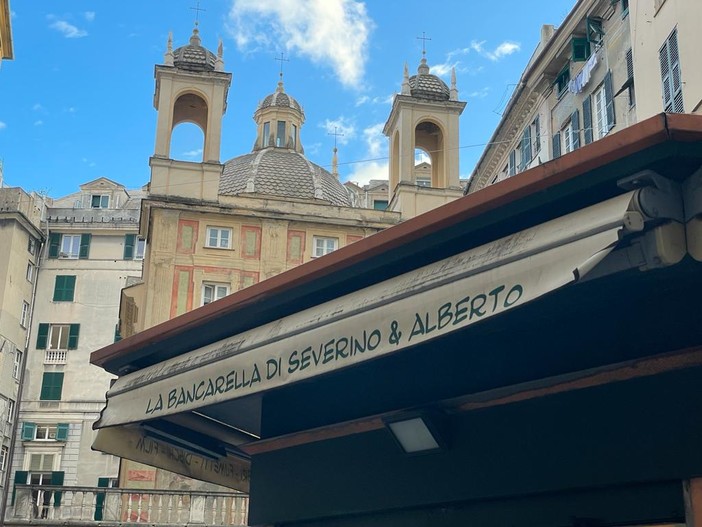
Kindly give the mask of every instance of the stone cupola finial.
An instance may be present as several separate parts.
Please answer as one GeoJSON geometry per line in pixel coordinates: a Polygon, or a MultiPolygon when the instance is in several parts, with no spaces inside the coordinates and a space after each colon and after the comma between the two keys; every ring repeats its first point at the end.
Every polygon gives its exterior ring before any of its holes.
{"type": "Polygon", "coordinates": [[[167,50],[164,56],[164,64],[167,66],[174,66],[174,57],[172,43],[172,32],[169,32],[168,36],[167,45],[167,50]]]}
{"type": "Polygon", "coordinates": [[[401,94],[404,95],[410,95],[410,88],[409,81],[408,66],[406,62],[404,65],[403,82],[402,80],[401,94]]]}
{"type": "Polygon", "coordinates": [[[217,51],[217,58],[215,64],[215,71],[224,71],[223,50],[223,42],[221,38],[219,40],[217,51]]]}
{"type": "Polygon", "coordinates": [[[458,93],[456,81],[456,74],[455,67],[452,67],[451,75],[451,79],[450,94],[449,100],[456,101],[458,100],[458,93]]]}

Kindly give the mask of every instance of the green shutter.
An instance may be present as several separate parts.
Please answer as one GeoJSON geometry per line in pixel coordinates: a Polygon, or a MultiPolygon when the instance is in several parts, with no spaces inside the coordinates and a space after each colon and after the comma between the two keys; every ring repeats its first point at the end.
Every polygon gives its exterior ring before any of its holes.
{"type": "Polygon", "coordinates": [[[58,441],[67,441],[68,439],[69,423],[58,423],[57,426],[56,435],[55,439],[58,441]]]}
{"type": "Polygon", "coordinates": [[[56,276],[54,292],[53,301],[67,301],[72,302],[74,299],[74,295],[76,276],[74,275],[59,275],[56,276]]]}
{"type": "MultiPolygon", "coordinates": [[[[94,521],[101,521],[103,518],[103,512],[106,493],[100,492],[96,494],[95,510],[94,517],[94,521]]],[[[97,486],[101,488],[107,488],[109,485],[110,478],[102,477],[98,478],[98,482],[97,486]]]]}
{"type": "Polygon", "coordinates": [[[552,139],[553,160],[561,156],[561,143],[560,132],[557,132],[552,138],[552,139]]]}
{"type": "MultiPolygon", "coordinates": [[[[64,482],[64,471],[55,471],[51,473],[51,486],[62,486],[64,482]]],[[[59,507],[61,504],[62,492],[54,492],[54,507],[59,507]]]]}
{"type": "Polygon", "coordinates": [[[125,234],[124,250],[124,254],[123,258],[126,260],[132,260],[134,257],[134,250],[136,238],[136,234],[125,234]]]}
{"type": "Polygon", "coordinates": [[[70,324],[69,332],[68,345],[69,350],[77,349],[79,336],[80,324],[70,324]]]}
{"type": "Polygon", "coordinates": [[[61,238],[61,234],[52,232],[49,236],[49,250],[48,257],[52,259],[58,258],[59,254],[61,238]]]}
{"type": "Polygon", "coordinates": [[[91,234],[87,233],[81,235],[80,243],[79,258],[82,259],[89,259],[89,254],[91,238],[91,234]]]}
{"type": "Polygon", "coordinates": [[[40,396],[40,400],[60,400],[61,398],[62,388],[64,376],[64,372],[44,372],[43,375],[40,396]]]}
{"type": "Polygon", "coordinates": [[[118,322],[115,326],[114,338],[114,342],[117,342],[121,340],[122,339],[120,331],[120,323],[118,322]]]}
{"type": "Polygon", "coordinates": [[[591,96],[588,95],[583,102],[583,117],[584,137],[585,145],[590,144],[593,140],[592,116],[591,103],[591,96]]]}
{"type": "Polygon", "coordinates": [[[608,130],[610,130],[614,127],[615,123],[615,119],[614,100],[613,96],[612,75],[610,69],[606,74],[604,79],[604,83],[606,106],[607,117],[608,123],[608,130]]]}
{"type": "MultiPolygon", "coordinates": [[[[15,471],[14,483],[15,485],[20,484],[27,484],[28,478],[28,471],[15,471]]],[[[14,486],[13,487],[11,505],[15,505],[16,491],[14,486]]]]}
{"type": "Polygon", "coordinates": [[[585,61],[589,58],[590,54],[590,44],[587,38],[582,38],[574,37],[571,42],[572,54],[572,58],[571,56],[573,62],[581,62],[585,61]]]}
{"type": "Polygon", "coordinates": [[[34,440],[35,436],[36,428],[36,423],[24,422],[22,423],[21,438],[22,441],[29,441],[34,440]]]}
{"type": "Polygon", "coordinates": [[[40,323],[38,329],[36,348],[39,349],[46,349],[49,329],[49,324],[45,323],[40,323]]]}

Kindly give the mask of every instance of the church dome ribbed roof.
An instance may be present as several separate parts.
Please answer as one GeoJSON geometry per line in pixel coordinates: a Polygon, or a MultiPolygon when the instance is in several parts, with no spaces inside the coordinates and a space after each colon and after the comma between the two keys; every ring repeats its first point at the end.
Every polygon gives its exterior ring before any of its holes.
{"type": "Polygon", "coordinates": [[[450,91],[448,86],[438,76],[431,74],[425,58],[423,58],[418,69],[418,74],[409,78],[409,86],[411,96],[424,99],[443,101],[448,101],[450,98],[450,91]]]}
{"type": "Polygon", "coordinates": [[[347,191],[337,178],[326,170],[308,160],[302,153],[280,148],[269,147],[256,152],[236,157],[225,163],[219,186],[219,194],[226,196],[249,194],[264,195],[303,200],[318,200],[339,206],[351,206],[347,191]]]}
{"type": "Polygon", "coordinates": [[[262,110],[271,107],[280,107],[291,108],[300,112],[304,113],[302,108],[296,99],[284,92],[282,88],[282,81],[278,84],[278,89],[273,93],[265,97],[260,103],[257,110],[262,110]]]}
{"type": "Polygon", "coordinates": [[[195,28],[188,45],[177,48],[173,52],[173,65],[178,68],[183,70],[200,72],[203,71],[215,71],[215,67],[217,58],[216,55],[201,45],[198,28],[195,28]]]}

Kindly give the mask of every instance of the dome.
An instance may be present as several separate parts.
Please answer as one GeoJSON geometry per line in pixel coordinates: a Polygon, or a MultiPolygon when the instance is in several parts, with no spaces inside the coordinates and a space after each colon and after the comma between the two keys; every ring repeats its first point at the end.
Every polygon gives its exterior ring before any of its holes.
{"type": "Polygon", "coordinates": [[[278,87],[275,92],[269,95],[263,99],[258,106],[257,111],[272,107],[276,107],[291,108],[304,114],[302,107],[293,97],[284,92],[282,81],[278,83],[278,87]]]}
{"type": "Polygon", "coordinates": [[[199,72],[206,71],[215,71],[217,56],[213,53],[201,45],[198,28],[195,28],[191,37],[188,45],[177,48],[173,52],[173,65],[178,68],[183,70],[199,72]]]}
{"type": "Polygon", "coordinates": [[[422,58],[421,64],[418,69],[418,74],[409,78],[409,86],[411,96],[423,99],[442,101],[448,101],[450,98],[450,91],[448,86],[437,76],[429,73],[429,68],[426,63],[426,59],[422,58]]]}
{"type": "Polygon", "coordinates": [[[351,206],[350,199],[345,188],[336,177],[321,167],[311,162],[301,153],[286,149],[269,147],[256,152],[236,157],[225,163],[219,186],[219,194],[225,196],[248,194],[264,195],[304,200],[317,200],[339,206],[351,206]]]}

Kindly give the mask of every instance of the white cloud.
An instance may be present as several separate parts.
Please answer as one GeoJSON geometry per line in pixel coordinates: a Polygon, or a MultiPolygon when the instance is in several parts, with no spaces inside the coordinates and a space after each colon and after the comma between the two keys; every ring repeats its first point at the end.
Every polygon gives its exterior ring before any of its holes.
{"type": "Polygon", "coordinates": [[[318,126],[325,129],[328,134],[337,134],[336,139],[337,143],[343,145],[347,144],[349,140],[354,138],[356,134],[355,126],[344,117],[342,116],[332,120],[327,119],[318,126]]]}
{"type": "Polygon", "coordinates": [[[361,186],[368,184],[372,180],[388,180],[389,166],[388,162],[370,161],[372,162],[366,162],[355,164],[353,171],[346,179],[346,181],[351,181],[361,186]]]}
{"type": "Polygon", "coordinates": [[[48,26],[53,29],[54,29],[63,34],[64,38],[79,38],[84,37],[88,35],[87,31],[80,29],[64,20],[56,20],[48,26]]]}
{"type": "Polygon", "coordinates": [[[44,109],[42,105],[40,103],[36,103],[32,106],[32,110],[35,111],[40,111],[44,109]]]}
{"type": "Polygon", "coordinates": [[[501,43],[492,51],[485,49],[484,45],[486,41],[479,41],[473,40],[470,45],[470,48],[478,53],[482,56],[492,61],[497,61],[504,57],[520,51],[520,44],[512,41],[504,41],[501,43]]]}
{"type": "Polygon", "coordinates": [[[364,129],[362,134],[366,145],[366,157],[368,161],[359,162],[352,165],[352,171],[346,179],[362,186],[369,183],[373,179],[388,179],[389,169],[389,163],[387,160],[387,149],[388,151],[387,139],[383,133],[384,123],[380,122],[372,125],[364,129]]]}
{"type": "Polygon", "coordinates": [[[356,100],[355,104],[356,108],[365,104],[384,104],[391,105],[394,99],[394,93],[386,96],[380,96],[370,97],[366,95],[360,97],[356,100]]]}
{"type": "Polygon", "coordinates": [[[34,122],[34,126],[40,126],[44,124],[42,120],[38,120],[34,122]]]}
{"type": "Polygon", "coordinates": [[[6,128],[7,126],[5,122],[1,121],[0,122],[0,130],[2,130],[6,128]]]}
{"type": "Polygon", "coordinates": [[[376,158],[387,155],[387,139],[383,133],[384,123],[381,122],[370,126],[363,130],[363,136],[367,147],[368,157],[372,158],[376,158]]]}
{"type": "Polygon", "coordinates": [[[467,94],[466,96],[470,98],[484,98],[488,95],[489,91],[489,87],[484,87],[482,88],[474,91],[467,94]]]}
{"type": "Polygon", "coordinates": [[[86,21],[90,22],[94,21],[95,17],[95,12],[91,11],[87,11],[85,12],[84,13],[84,17],[86,21]]]}
{"type": "Polygon", "coordinates": [[[365,3],[353,0],[318,0],[310,2],[301,2],[297,0],[233,0],[229,15],[230,31],[241,49],[254,49],[279,50],[282,45],[289,51],[299,54],[320,65],[331,66],[341,83],[348,87],[358,87],[364,72],[368,43],[373,24],[367,13],[365,3]]]}
{"type": "Polygon", "coordinates": [[[63,111],[69,113],[74,113],[76,112],[76,108],[74,107],[66,107],[68,108],[64,108],[63,111]]]}
{"type": "Polygon", "coordinates": [[[181,154],[186,157],[196,157],[202,155],[204,149],[200,148],[198,149],[190,150],[182,153],[184,154],[181,154]]]}

